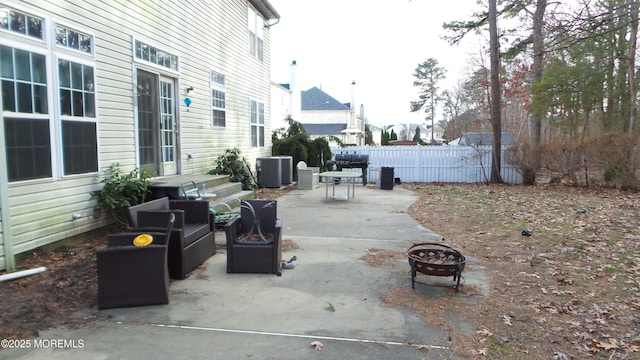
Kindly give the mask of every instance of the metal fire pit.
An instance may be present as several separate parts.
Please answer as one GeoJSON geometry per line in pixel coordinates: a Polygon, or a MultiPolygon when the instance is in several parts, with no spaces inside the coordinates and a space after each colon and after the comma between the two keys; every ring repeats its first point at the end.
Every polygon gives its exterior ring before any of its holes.
{"type": "Polygon", "coordinates": [[[460,284],[460,280],[461,274],[465,266],[466,258],[458,251],[449,246],[438,243],[419,243],[410,247],[407,252],[408,259],[411,269],[412,288],[415,289],[415,279],[417,272],[427,275],[438,276],[453,276],[453,281],[456,281],[455,290],[457,294],[460,284]]]}

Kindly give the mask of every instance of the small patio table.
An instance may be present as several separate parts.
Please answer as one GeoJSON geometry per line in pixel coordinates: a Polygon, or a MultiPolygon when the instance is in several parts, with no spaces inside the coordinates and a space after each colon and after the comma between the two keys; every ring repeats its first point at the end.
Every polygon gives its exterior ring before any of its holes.
{"type": "Polygon", "coordinates": [[[328,185],[329,181],[332,182],[333,188],[332,198],[335,200],[344,200],[349,201],[349,197],[355,197],[355,178],[363,177],[361,173],[340,171],[327,171],[319,174],[320,178],[324,178],[325,186],[325,200],[329,200],[328,191],[328,185]],[[335,196],[335,178],[347,178],[347,193],[346,197],[342,196],[335,196]]]}

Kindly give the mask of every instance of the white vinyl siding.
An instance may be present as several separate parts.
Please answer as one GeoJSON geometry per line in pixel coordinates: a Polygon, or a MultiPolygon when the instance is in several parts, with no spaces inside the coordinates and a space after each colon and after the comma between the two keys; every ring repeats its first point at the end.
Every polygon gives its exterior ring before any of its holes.
{"type": "MultiPolygon", "coordinates": [[[[217,157],[228,148],[238,147],[251,165],[256,158],[270,155],[270,136],[264,136],[264,147],[252,148],[250,142],[250,117],[247,98],[269,99],[270,80],[269,31],[260,26],[257,36],[256,56],[250,56],[248,49],[247,13],[250,6],[246,0],[215,0],[204,2],[193,0],[159,2],[90,0],[74,2],[62,2],[51,0],[0,0],[0,5],[7,6],[34,18],[43,18],[42,39],[8,29],[0,30],[0,44],[45,55],[47,64],[47,88],[49,113],[37,115],[47,119],[60,107],[59,93],[57,61],[61,59],[94,68],[95,118],[69,116],[68,120],[96,124],[98,151],[98,171],[102,171],[117,162],[126,172],[137,166],[135,72],[138,68],[176,78],[179,108],[176,116],[180,158],[176,157],[181,174],[201,174],[211,169],[217,157]],[[225,127],[212,127],[209,73],[213,67],[225,75],[225,127]],[[138,40],[180,58],[176,69],[155,63],[134,60],[134,40],[138,40]],[[67,43],[56,45],[56,26],[72,31],[70,44],[67,32],[67,43]],[[184,86],[191,86],[196,90],[189,96],[193,102],[188,109],[184,104],[184,86]],[[93,36],[91,44],[81,42],[83,34],[93,36]],[[192,153],[193,159],[186,166],[185,153],[192,153]],[[262,61],[256,61],[258,54],[262,54],[262,61]]],[[[9,239],[15,254],[105,226],[110,221],[104,213],[94,218],[95,201],[90,200],[90,192],[101,188],[100,178],[95,173],[64,176],[61,135],[62,128],[52,129],[52,177],[2,185],[9,195],[10,231],[5,230],[3,240],[9,239]],[[82,214],[81,219],[72,220],[72,214],[82,214]]],[[[263,119],[268,129],[269,118],[263,119]]]]}

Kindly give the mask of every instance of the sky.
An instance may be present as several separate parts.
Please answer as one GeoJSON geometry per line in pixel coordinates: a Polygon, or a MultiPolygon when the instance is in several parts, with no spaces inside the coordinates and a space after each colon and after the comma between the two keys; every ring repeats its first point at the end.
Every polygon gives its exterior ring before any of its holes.
{"type": "Polygon", "coordinates": [[[419,98],[418,88],[413,85],[413,73],[417,66],[429,58],[435,58],[446,71],[446,80],[440,84],[441,90],[450,89],[468,72],[470,57],[479,51],[480,41],[478,37],[470,36],[460,45],[450,45],[441,37],[447,33],[442,27],[443,23],[455,20],[467,20],[478,7],[475,0],[452,0],[446,1],[417,0],[269,0],[281,17],[279,23],[270,28],[271,79],[277,83],[289,83],[289,65],[296,59],[300,89],[307,90],[316,86],[342,103],[351,102],[351,82],[356,81],[356,109],[363,103],[366,118],[371,125],[379,126],[403,123],[425,123],[425,113],[410,113],[410,102],[419,98]]]}

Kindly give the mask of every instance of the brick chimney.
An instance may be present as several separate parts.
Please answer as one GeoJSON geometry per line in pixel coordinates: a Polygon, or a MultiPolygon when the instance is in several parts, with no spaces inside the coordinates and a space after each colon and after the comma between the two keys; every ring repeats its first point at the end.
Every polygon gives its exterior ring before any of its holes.
{"type": "Polygon", "coordinates": [[[350,106],[351,110],[355,112],[356,110],[356,83],[354,79],[351,84],[351,102],[350,106]]]}

